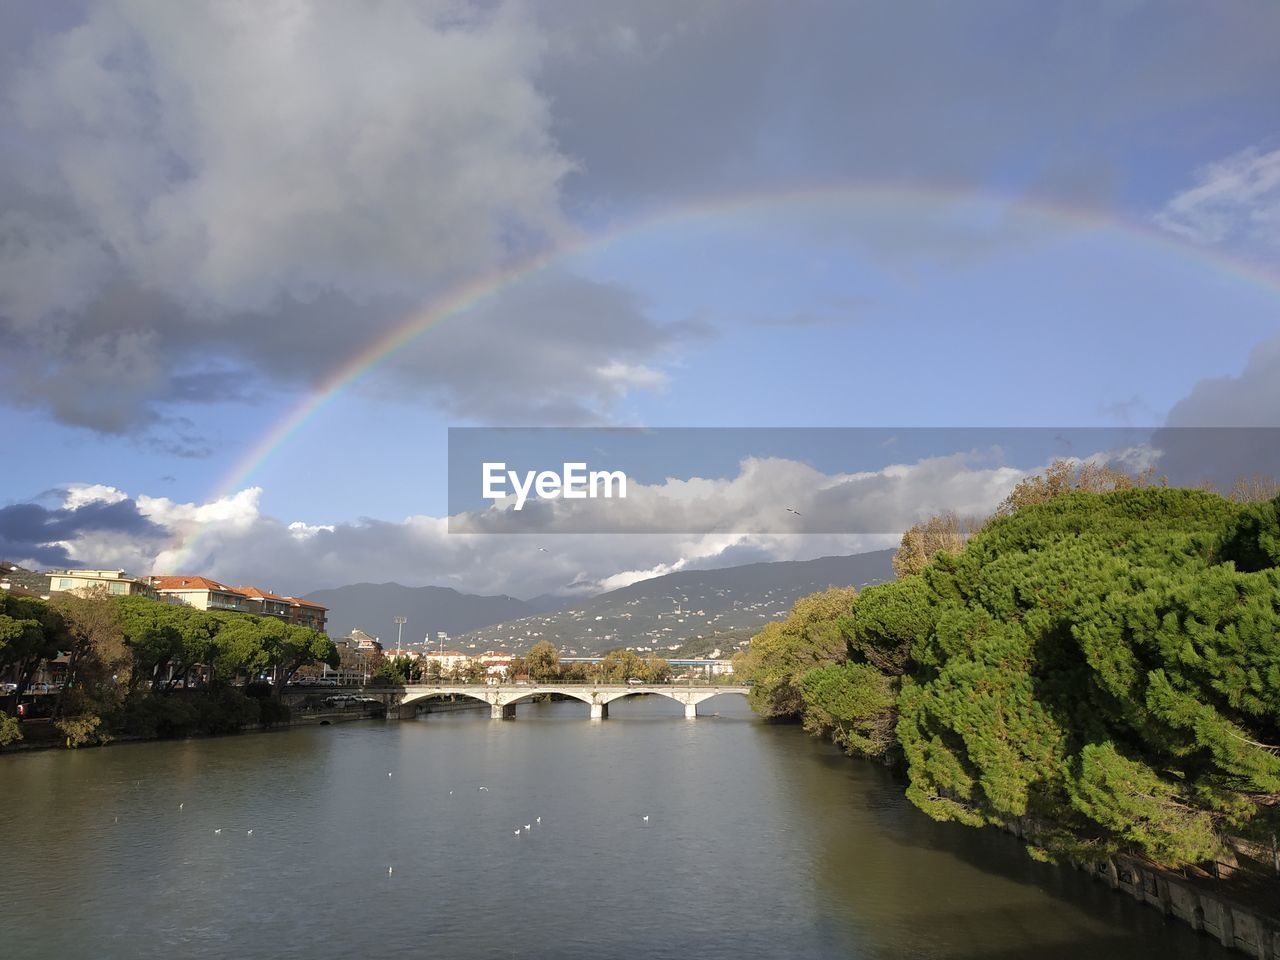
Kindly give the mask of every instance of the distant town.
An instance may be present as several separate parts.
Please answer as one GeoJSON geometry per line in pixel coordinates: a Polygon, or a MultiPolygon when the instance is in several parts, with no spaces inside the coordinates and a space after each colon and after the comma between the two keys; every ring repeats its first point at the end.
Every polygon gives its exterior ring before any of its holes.
{"type": "MultiPolygon", "coordinates": [[[[203,610],[264,616],[326,632],[329,608],[312,600],[278,594],[254,585],[231,585],[200,575],[132,576],[122,569],[55,569],[36,571],[0,560],[0,591],[46,599],[63,592],[82,595],[141,596],[159,602],[203,610]]],[[[299,686],[365,684],[387,663],[413,666],[413,675],[436,680],[494,683],[523,676],[519,652],[505,649],[468,652],[450,648],[450,633],[441,630],[423,640],[386,644],[357,626],[346,636],[332,638],[340,656],[336,667],[322,662],[301,668],[291,682],[299,686]]],[[[673,676],[707,676],[732,674],[733,666],[718,647],[702,655],[669,658],[673,676]]],[[[578,649],[562,647],[560,660],[565,666],[599,664],[603,657],[578,654],[578,649]]],[[[58,683],[60,662],[51,660],[36,678],[37,686],[58,683]]],[[[650,646],[625,648],[637,652],[651,652],[650,646]]],[[[535,635],[526,641],[531,644],[541,638],[535,635]]],[[[667,652],[677,651],[678,645],[671,645],[667,652]]]]}

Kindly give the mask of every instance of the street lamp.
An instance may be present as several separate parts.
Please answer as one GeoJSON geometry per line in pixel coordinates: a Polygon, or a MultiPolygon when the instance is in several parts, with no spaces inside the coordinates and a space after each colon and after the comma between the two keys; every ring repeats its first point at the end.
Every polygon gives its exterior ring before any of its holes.
{"type": "Polygon", "coordinates": [[[397,626],[397,660],[401,653],[401,637],[403,625],[407,622],[406,618],[403,616],[397,616],[393,619],[397,626]]]}

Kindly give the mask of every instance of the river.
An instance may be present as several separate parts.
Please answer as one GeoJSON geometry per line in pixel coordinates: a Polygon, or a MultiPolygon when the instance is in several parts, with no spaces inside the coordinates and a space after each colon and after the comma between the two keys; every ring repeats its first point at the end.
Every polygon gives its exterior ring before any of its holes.
{"type": "Polygon", "coordinates": [[[433,715],[402,722],[371,721],[216,739],[0,756],[0,845],[5,881],[0,917],[0,956],[7,958],[462,958],[976,958],[1237,958],[1210,940],[1079,873],[1032,862],[1009,835],[934,823],[909,805],[887,770],[851,760],[793,727],[769,726],[753,718],[740,697],[722,696],[700,706],[703,717],[689,722],[669,700],[640,697],[612,704],[610,720],[589,722],[583,703],[522,704],[515,722],[490,721],[487,711],[433,715]]]}

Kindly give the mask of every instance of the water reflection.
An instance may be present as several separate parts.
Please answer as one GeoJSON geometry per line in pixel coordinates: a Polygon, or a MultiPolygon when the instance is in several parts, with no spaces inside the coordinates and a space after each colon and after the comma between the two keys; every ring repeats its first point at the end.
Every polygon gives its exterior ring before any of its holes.
{"type": "Polygon", "coordinates": [[[851,762],[796,730],[754,721],[739,698],[721,697],[700,708],[710,716],[687,722],[671,701],[640,697],[613,704],[610,721],[591,723],[580,703],[521,705],[515,723],[491,722],[485,712],[430,715],[411,722],[373,722],[231,738],[0,758],[0,842],[19,879],[0,918],[0,942],[7,957],[303,957],[313,960],[358,956],[735,958],[765,956],[808,958],[1106,956],[1227,957],[1220,948],[1079,874],[1034,864],[1007,837],[934,824],[905,804],[900,786],[881,767],[851,762]]]}

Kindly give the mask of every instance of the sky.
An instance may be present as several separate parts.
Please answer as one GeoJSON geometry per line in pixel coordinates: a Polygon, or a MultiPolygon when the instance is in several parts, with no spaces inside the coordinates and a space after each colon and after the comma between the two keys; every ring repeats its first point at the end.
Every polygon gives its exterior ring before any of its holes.
{"type": "Polygon", "coordinates": [[[359,581],[438,584],[478,593],[590,592],[674,569],[853,552],[892,543],[890,534],[805,532],[746,520],[857,472],[870,487],[830,508],[859,512],[882,486],[896,491],[872,527],[899,530],[930,507],[988,508],[1044,458],[978,459],[959,447],[843,464],[828,449],[766,460],[752,447],[713,470],[696,457],[651,482],[677,497],[704,496],[718,522],[693,528],[687,499],[646,532],[608,535],[547,530],[545,537],[450,532],[450,427],[1059,428],[1280,426],[1280,7],[1253,2],[801,3],[635,0],[458,3],[433,0],[203,2],[107,1],[0,5],[0,402],[8,451],[0,480],[0,557],[31,566],[119,566],[137,574],[199,574],[299,593],[359,581]]]}

